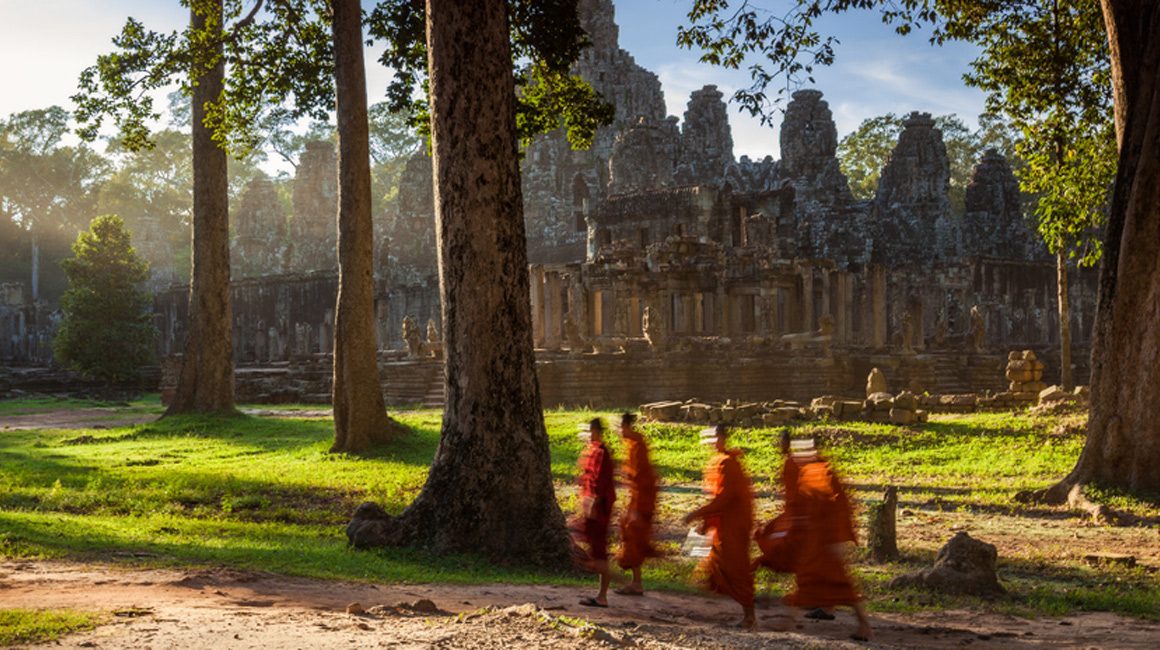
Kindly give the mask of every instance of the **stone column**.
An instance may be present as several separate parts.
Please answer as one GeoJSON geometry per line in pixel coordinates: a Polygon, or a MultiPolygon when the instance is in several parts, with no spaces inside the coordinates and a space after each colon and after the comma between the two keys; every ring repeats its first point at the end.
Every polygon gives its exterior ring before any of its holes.
{"type": "Polygon", "coordinates": [[[530,265],[529,270],[531,290],[532,321],[534,346],[538,348],[543,347],[545,334],[544,319],[544,271],[542,265],[530,265]]]}
{"type": "Polygon", "coordinates": [[[823,267],[821,270],[822,275],[821,314],[829,314],[833,316],[831,300],[831,270],[823,267]]]}
{"type": "Polygon", "coordinates": [[[558,273],[553,271],[545,271],[544,322],[544,347],[551,349],[558,349],[561,343],[560,338],[562,318],[562,307],[560,303],[561,293],[561,281],[558,273]]]}
{"type": "Polygon", "coordinates": [[[877,349],[885,347],[887,342],[886,286],[886,276],[884,267],[874,265],[869,268],[867,280],[870,286],[871,306],[871,321],[868,327],[871,333],[870,344],[877,349]]]}
{"type": "Polygon", "coordinates": [[[810,332],[815,329],[814,314],[813,268],[807,265],[801,268],[800,274],[802,281],[802,286],[801,307],[802,315],[800,331],[805,332],[810,332]]]}
{"type": "Polygon", "coordinates": [[[844,343],[850,340],[852,301],[850,283],[850,273],[843,271],[836,271],[834,277],[836,292],[836,303],[833,307],[834,323],[835,323],[834,342],[839,343],[844,343]]]}

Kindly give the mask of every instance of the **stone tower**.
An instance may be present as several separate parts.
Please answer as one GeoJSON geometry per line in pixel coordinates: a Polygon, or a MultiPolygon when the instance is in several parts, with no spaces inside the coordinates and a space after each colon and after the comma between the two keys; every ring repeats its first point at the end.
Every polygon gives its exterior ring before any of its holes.
{"type": "Polygon", "coordinates": [[[286,220],[283,208],[273,183],[267,177],[257,177],[251,180],[241,195],[238,207],[232,216],[237,231],[232,254],[231,267],[236,277],[253,277],[284,272],[286,237],[286,220]]]}
{"type": "Polygon", "coordinates": [[[715,85],[708,85],[692,93],[683,119],[677,179],[678,184],[704,184],[717,182],[724,174],[726,169],[733,161],[733,143],[726,105],[722,94],[715,85]]]}
{"type": "Polygon", "coordinates": [[[1037,238],[1024,218],[1019,184],[1004,156],[994,149],[988,149],[974,169],[970,183],[965,192],[964,238],[964,253],[973,256],[978,255],[1016,259],[1041,257],[1044,251],[1041,241],[1037,238]]]}
{"type": "Polygon", "coordinates": [[[873,255],[876,260],[890,259],[912,263],[953,256],[961,239],[959,221],[950,217],[949,182],[949,163],[941,133],[928,113],[913,112],[905,120],[898,142],[881,174],[872,209],[872,220],[875,246],[873,255]]]}
{"type": "Polygon", "coordinates": [[[301,155],[293,185],[292,201],[293,215],[290,222],[291,270],[298,271],[337,270],[336,252],[337,178],[337,162],[334,144],[328,141],[313,140],[306,143],[305,151],[301,155]]]}

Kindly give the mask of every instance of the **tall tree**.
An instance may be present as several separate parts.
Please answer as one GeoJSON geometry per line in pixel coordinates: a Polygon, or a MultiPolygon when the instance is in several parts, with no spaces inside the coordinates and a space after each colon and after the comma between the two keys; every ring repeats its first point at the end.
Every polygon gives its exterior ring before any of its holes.
{"type": "MultiPolygon", "coordinates": [[[[1103,241],[1103,258],[1092,347],[1092,398],[1087,441],[1075,468],[1065,479],[1040,495],[1052,501],[1067,500],[1089,508],[1082,489],[1088,482],[1135,491],[1160,492],[1160,384],[1155,377],[1160,357],[1160,254],[1160,187],[1160,149],[1154,145],[1160,137],[1160,3],[1132,0],[1100,0],[1109,52],[1119,158],[1103,241]]],[[[734,95],[748,109],[766,115],[771,101],[766,92],[773,79],[791,80],[833,60],[835,39],[819,34],[812,24],[822,13],[875,8],[903,34],[917,22],[939,24],[945,17],[965,17],[992,4],[961,0],[842,0],[838,2],[799,0],[788,13],[771,18],[746,4],[742,10],[726,13],[727,1],[695,0],[689,14],[691,24],[677,35],[680,44],[705,49],[704,60],[737,68],[750,55],[762,56],[767,63],[752,66],[754,84],[734,95]]]]}
{"type": "Polygon", "coordinates": [[[471,552],[515,561],[566,564],[569,544],[562,514],[555,499],[533,351],[526,246],[519,172],[519,140],[537,131],[566,124],[577,139],[590,141],[597,125],[609,121],[612,112],[587,85],[567,73],[584,43],[575,0],[542,2],[430,0],[382,2],[372,16],[373,32],[389,41],[383,61],[396,70],[397,83],[390,94],[397,108],[410,106],[414,86],[429,76],[429,102],[424,99],[419,115],[430,117],[445,358],[444,377],[446,396],[440,443],[421,494],[400,516],[390,519],[380,543],[422,545],[440,552],[471,552]],[[514,61],[531,61],[514,76],[514,61]],[[517,112],[526,130],[517,130],[517,112]]]}
{"type": "Polygon", "coordinates": [[[139,379],[141,367],[154,359],[154,344],[157,333],[153,321],[150,296],[138,287],[148,276],[148,264],[137,256],[131,245],[129,233],[120,217],[109,215],[94,219],[89,230],[79,234],[73,246],[74,257],[62,263],[70,284],[61,301],[63,317],[53,343],[56,358],[86,376],[103,382],[108,391],[115,384],[139,379]]]}
{"type": "Polygon", "coordinates": [[[224,38],[224,8],[222,0],[194,0],[190,2],[191,27],[183,34],[161,34],[146,30],[142,24],[130,18],[113,44],[123,52],[99,56],[96,65],[81,72],[80,91],[73,99],[77,103],[81,137],[94,139],[105,116],[112,114],[126,148],[138,149],[151,147],[148,121],[157,117],[149,94],[184,74],[186,91],[192,95],[192,166],[193,172],[192,263],[187,334],[177,391],[165,415],[193,412],[230,413],[235,411],[229,276],[228,189],[227,155],[215,138],[215,130],[207,118],[220,103],[225,81],[224,38]]]}
{"type": "Polygon", "coordinates": [[[378,373],[374,301],[374,260],[370,155],[362,29],[362,13],[360,0],[332,0],[332,26],[335,60],[336,113],[339,137],[338,142],[339,205],[337,214],[339,281],[335,319],[332,403],[334,412],[335,438],[331,451],[360,451],[373,443],[386,441],[394,433],[401,433],[406,429],[387,417],[378,373]]]}
{"type": "Polygon", "coordinates": [[[204,39],[207,45],[193,48],[192,133],[193,204],[192,217],[192,259],[188,325],[183,357],[177,388],[165,415],[195,412],[231,413],[235,410],[230,280],[227,153],[215,140],[213,130],[207,123],[207,115],[221,99],[225,78],[222,38],[224,18],[221,0],[191,3],[191,39],[204,39]]]}

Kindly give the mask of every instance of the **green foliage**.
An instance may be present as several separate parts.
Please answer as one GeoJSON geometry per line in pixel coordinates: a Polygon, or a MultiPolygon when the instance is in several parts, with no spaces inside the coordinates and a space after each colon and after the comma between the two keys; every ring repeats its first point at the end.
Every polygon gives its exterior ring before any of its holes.
{"type": "Polygon", "coordinates": [[[100,621],[100,617],[92,613],[66,610],[0,609],[0,646],[10,646],[46,643],[70,633],[94,628],[100,621]]]}
{"type": "MultiPolygon", "coordinates": [[[[615,110],[586,82],[568,71],[588,42],[580,25],[576,0],[509,0],[508,4],[517,109],[517,135],[525,147],[535,135],[563,127],[573,148],[588,148],[598,127],[611,123],[615,110]]],[[[386,47],[379,61],[396,73],[387,91],[389,110],[412,116],[412,124],[424,135],[429,135],[429,106],[425,92],[427,87],[427,61],[425,27],[425,6],[423,0],[381,0],[369,15],[367,23],[370,35],[385,42],[386,47]]]]}
{"type": "Polygon", "coordinates": [[[207,105],[206,126],[214,132],[214,139],[237,157],[244,157],[260,143],[259,127],[271,112],[285,112],[296,119],[307,115],[323,121],[333,106],[333,56],[328,19],[329,6],[322,0],[289,0],[278,2],[254,2],[247,11],[245,0],[183,0],[193,11],[210,17],[203,28],[163,33],[150,30],[139,21],[130,17],[113,43],[116,51],[99,56],[95,65],[83,70],[79,80],[79,92],[71,98],[77,104],[78,135],[88,141],[96,138],[105,120],[111,118],[123,145],[132,151],[153,146],[151,124],[160,118],[151,95],[177,82],[184,96],[191,96],[193,81],[220,62],[227,66],[226,84],[220,99],[207,105]],[[220,4],[224,10],[224,23],[218,23],[214,9],[220,4]]]}
{"type": "Polygon", "coordinates": [[[107,178],[110,164],[86,145],[66,146],[61,143],[68,130],[69,114],[60,107],[16,112],[0,122],[0,241],[5,251],[0,267],[0,278],[29,282],[28,272],[34,248],[41,261],[43,297],[54,298],[64,289],[64,278],[56,264],[67,254],[68,244],[86,224],[94,209],[97,190],[107,178]]]}
{"type": "Polygon", "coordinates": [[[137,378],[141,366],[152,361],[156,330],[153,324],[150,297],[136,287],[148,277],[148,266],[136,256],[122,220],[115,216],[102,216],[93,220],[90,230],[79,235],[73,247],[75,257],[62,263],[71,286],[61,299],[63,318],[53,344],[57,358],[87,376],[108,383],[127,381],[137,378]]]}
{"type": "Polygon", "coordinates": [[[1035,196],[1038,230],[1052,253],[1064,252],[1086,266],[1096,263],[1101,255],[1100,236],[1115,170],[1117,154],[1114,133],[1108,47],[1100,6],[1084,0],[1039,0],[1031,2],[984,5],[965,2],[948,3],[956,9],[945,21],[944,37],[968,41],[981,46],[982,54],[972,62],[967,82],[987,92],[987,109],[1008,118],[1020,135],[1015,147],[1025,166],[1017,171],[1023,190],[1035,196]]]}

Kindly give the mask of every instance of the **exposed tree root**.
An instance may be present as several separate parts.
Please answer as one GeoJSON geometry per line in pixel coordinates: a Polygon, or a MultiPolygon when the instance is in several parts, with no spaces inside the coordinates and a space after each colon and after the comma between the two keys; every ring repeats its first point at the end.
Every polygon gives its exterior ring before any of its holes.
{"type": "Polygon", "coordinates": [[[1089,515],[1094,522],[1118,526],[1131,526],[1139,522],[1139,517],[1129,513],[1117,510],[1089,499],[1084,492],[1086,484],[1069,477],[1044,490],[1032,490],[1020,492],[1015,495],[1015,501],[1022,503],[1034,503],[1048,505],[1066,505],[1072,509],[1089,515]]]}

